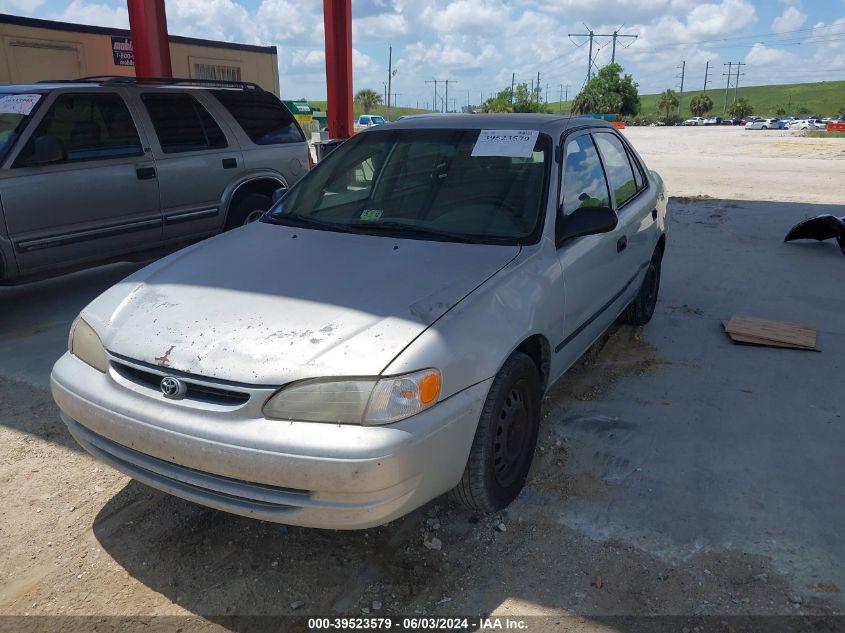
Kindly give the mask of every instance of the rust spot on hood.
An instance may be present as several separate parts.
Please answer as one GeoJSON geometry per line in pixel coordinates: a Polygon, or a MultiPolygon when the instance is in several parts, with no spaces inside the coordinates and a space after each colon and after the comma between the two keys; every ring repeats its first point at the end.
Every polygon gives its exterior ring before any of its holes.
{"type": "Polygon", "coordinates": [[[175,347],[175,344],[166,351],[164,355],[154,358],[155,362],[160,366],[165,367],[169,366],[169,356],[172,351],[175,347]]]}

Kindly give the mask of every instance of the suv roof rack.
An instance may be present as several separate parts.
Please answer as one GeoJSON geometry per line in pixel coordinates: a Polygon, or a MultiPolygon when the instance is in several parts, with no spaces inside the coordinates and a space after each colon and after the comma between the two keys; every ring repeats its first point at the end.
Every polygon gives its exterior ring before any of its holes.
{"type": "Polygon", "coordinates": [[[89,76],[71,80],[44,80],[37,83],[98,83],[102,85],[118,86],[123,85],[191,85],[217,87],[240,88],[246,90],[264,91],[258,84],[252,82],[190,78],[152,77],[137,77],[118,75],[100,75],[98,76],[89,76]]]}

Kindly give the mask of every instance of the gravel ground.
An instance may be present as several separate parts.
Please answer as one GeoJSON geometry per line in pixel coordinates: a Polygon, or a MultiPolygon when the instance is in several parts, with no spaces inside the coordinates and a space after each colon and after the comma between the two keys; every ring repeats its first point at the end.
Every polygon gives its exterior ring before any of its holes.
{"type": "MultiPolygon", "coordinates": [[[[634,128],[626,132],[652,168],[662,172],[673,194],[714,199],[672,201],[669,238],[664,286],[654,321],[644,329],[618,326],[548,395],[536,460],[525,492],[505,513],[477,517],[442,498],[387,526],[358,533],[289,528],[220,513],[151,490],[102,465],[80,450],[63,428],[45,385],[50,358],[58,357],[69,321],[88,299],[127,272],[125,264],[24,287],[0,289],[0,475],[0,615],[197,615],[196,630],[231,628],[226,618],[233,615],[422,614],[576,615],[571,630],[608,631],[607,616],[677,615],[675,630],[694,631],[692,618],[703,616],[843,614],[843,466],[823,451],[803,456],[825,470],[808,472],[782,500],[730,498],[734,488],[753,496],[775,472],[768,462],[709,464],[685,456],[660,471],[660,485],[640,473],[662,454],[687,456],[677,441],[703,442],[673,422],[687,408],[697,422],[721,429],[714,416],[732,416],[699,407],[727,397],[746,398],[748,417],[792,387],[791,369],[810,377],[841,377],[845,335],[841,325],[843,259],[832,245],[779,245],[780,225],[762,238],[751,229],[770,200],[842,204],[845,143],[728,128],[684,129],[634,128]],[[773,258],[795,257],[796,286],[819,286],[812,298],[791,287],[787,295],[794,312],[820,326],[824,353],[800,357],[781,351],[758,354],[765,383],[750,390],[743,361],[761,350],[730,346],[719,331],[715,296],[740,297],[753,307],[778,305],[777,287],[725,277],[729,264],[693,253],[699,243],[710,253],[722,242],[726,253],[760,252],[761,261],[743,264],[750,278],[765,279],[773,258]],[[760,544],[777,541],[766,524],[772,504],[778,507],[777,521],[799,525],[798,544],[788,551],[760,544]],[[730,532],[720,526],[726,507],[731,511],[730,532]],[[684,340],[697,338],[701,348],[685,347],[684,340]],[[642,504],[640,523],[630,500],[642,504]],[[718,152],[724,161],[701,160],[718,152]]],[[[802,425],[826,430],[821,440],[840,455],[845,429],[832,397],[801,409],[802,425]]],[[[799,446],[777,426],[766,440],[771,451],[818,450],[799,446]]],[[[781,225],[823,207],[771,205],[781,225]]],[[[757,427],[744,436],[715,437],[726,447],[759,435],[757,427]]]]}

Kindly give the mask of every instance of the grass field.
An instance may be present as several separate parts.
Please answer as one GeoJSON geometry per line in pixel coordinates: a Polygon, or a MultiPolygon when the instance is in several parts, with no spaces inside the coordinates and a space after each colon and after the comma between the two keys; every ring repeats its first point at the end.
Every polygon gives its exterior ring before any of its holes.
{"type": "MultiPolygon", "coordinates": [[[[740,85],[737,96],[748,100],[757,115],[775,115],[780,107],[789,115],[796,115],[801,107],[809,110],[809,114],[823,116],[835,116],[839,110],[845,106],[845,81],[832,81],[826,82],[744,87],[740,85]]],[[[656,118],[665,114],[658,111],[657,103],[659,98],[659,94],[641,95],[641,111],[640,116],[656,118]]],[[[725,88],[707,90],[714,104],[712,115],[720,115],[724,114],[725,88]]],[[[684,119],[693,115],[689,110],[689,103],[692,97],[701,91],[692,90],[684,92],[681,115],[684,119]]],[[[549,107],[552,112],[559,112],[560,103],[550,103],[549,107]]],[[[568,114],[571,101],[563,103],[562,111],[568,114]]],[[[728,96],[728,105],[732,104],[735,90],[731,89],[728,96]]]]}

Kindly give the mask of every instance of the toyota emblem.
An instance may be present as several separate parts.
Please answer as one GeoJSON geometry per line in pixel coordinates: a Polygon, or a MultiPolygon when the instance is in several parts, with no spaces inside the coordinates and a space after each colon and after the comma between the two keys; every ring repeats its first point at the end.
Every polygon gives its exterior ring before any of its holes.
{"type": "Polygon", "coordinates": [[[171,399],[181,399],[186,395],[187,387],[184,383],[177,378],[170,376],[165,376],[161,381],[160,386],[160,390],[165,397],[171,399]]]}

